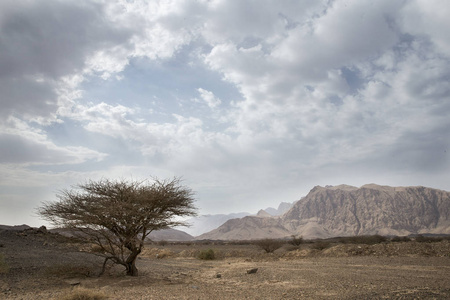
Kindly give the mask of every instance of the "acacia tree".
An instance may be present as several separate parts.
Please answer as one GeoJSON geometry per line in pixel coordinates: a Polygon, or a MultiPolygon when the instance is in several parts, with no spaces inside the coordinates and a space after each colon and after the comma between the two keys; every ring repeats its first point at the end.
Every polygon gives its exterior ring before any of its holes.
{"type": "Polygon", "coordinates": [[[179,177],[171,180],[136,181],[114,180],[105,179],[98,181],[90,181],[84,184],[80,184],[69,190],[63,190],[56,195],[59,201],[45,203],[37,210],[38,214],[55,225],[73,230],[80,238],[97,246],[92,252],[105,258],[101,274],[103,274],[108,261],[122,265],[126,268],[126,275],[137,276],[138,272],[135,263],[138,256],[143,250],[146,237],[153,231],[179,225],[187,225],[183,222],[173,219],[178,216],[194,216],[195,212],[193,193],[191,189],[182,185],[179,177]]]}

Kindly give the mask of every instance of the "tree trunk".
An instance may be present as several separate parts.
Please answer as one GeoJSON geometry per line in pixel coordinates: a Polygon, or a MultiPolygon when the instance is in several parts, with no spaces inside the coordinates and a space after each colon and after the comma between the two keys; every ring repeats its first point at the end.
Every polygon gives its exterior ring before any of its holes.
{"type": "Polygon", "coordinates": [[[138,270],[135,265],[135,260],[137,259],[135,259],[131,262],[127,262],[126,267],[126,275],[129,276],[138,276],[138,270]]]}
{"type": "Polygon", "coordinates": [[[139,255],[140,251],[133,251],[128,257],[126,261],[126,271],[127,271],[126,275],[131,276],[138,276],[138,270],[136,267],[135,263],[138,255],[139,255]]]}

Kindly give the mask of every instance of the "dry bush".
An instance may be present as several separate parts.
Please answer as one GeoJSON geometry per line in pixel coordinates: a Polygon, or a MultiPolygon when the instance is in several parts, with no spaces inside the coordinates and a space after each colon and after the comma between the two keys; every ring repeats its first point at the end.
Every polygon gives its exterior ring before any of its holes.
{"type": "Polygon", "coordinates": [[[300,236],[292,235],[292,239],[289,242],[291,245],[299,247],[297,246],[300,246],[304,241],[302,236],[300,236]]]}
{"type": "Polygon", "coordinates": [[[60,300],[99,300],[108,299],[109,297],[108,295],[103,292],[98,291],[84,288],[76,288],[61,298],[57,298],[60,300]]]}
{"type": "Polygon", "coordinates": [[[213,249],[209,249],[207,250],[203,250],[198,254],[198,258],[204,260],[214,260],[215,258],[215,254],[213,249]]]}
{"type": "Polygon", "coordinates": [[[272,253],[283,246],[285,242],[281,240],[271,239],[261,239],[263,240],[258,240],[253,242],[267,253],[272,253]]]}
{"type": "Polygon", "coordinates": [[[314,242],[311,246],[312,249],[319,250],[323,250],[329,248],[331,245],[331,243],[329,242],[319,240],[319,241],[314,242]]]}
{"type": "Polygon", "coordinates": [[[5,261],[4,257],[2,253],[0,253],[0,274],[3,273],[8,273],[9,271],[9,267],[5,261]]]}
{"type": "Polygon", "coordinates": [[[161,240],[157,242],[157,245],[164,247],[165,246],[169,243],[168,242],[164,240],[161,240]]]}

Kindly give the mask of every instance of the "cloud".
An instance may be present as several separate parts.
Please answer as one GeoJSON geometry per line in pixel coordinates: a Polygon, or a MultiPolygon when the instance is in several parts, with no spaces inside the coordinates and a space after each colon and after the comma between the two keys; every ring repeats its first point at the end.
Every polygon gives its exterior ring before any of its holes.
{"type": "Polygon", "coordinates": [[[402,15],[399,22],[405,32],[407,32],[419,39],[423,39],[429,41],[434,45],[441,55],[444,55],[448,57],[448,53],[450,53],[450,34],[446,28],[450,27],[450,22],[447,17],[450,12],[450,8],[446,2],[442,0],[433,0],[429,1],[411,1],[406,4],[402,11],[402,15]]]}
{"type": "Polygon", "coordinates": [[[213,92],[200,88],[197,89],[197,90],[200,94],[200,96],[203,102],[204,102],[212,109],[216,108],[218,106],[221,104],[221,100],[215,96],[213,92]]]}
{"type": "Polygon", "coordinates": [[[14,118],[10,118],[7,123],[0,127],[0,164],[37,165],[79,164],[91,160],[99,161],[105,158],[107,154],[79,146],[59,146],[55,144],[49,139],[44,131],[31,128],[24,122],[14,118]]]}
{"type": "Polygon", "coordinates": [[[449,167],[448,144],[450,103],[449,72],[450,68],[447,6],[444,1],[411,1],[407,2],[339,0],[333,1],[240,1],[236,0],[192,1],[104,1],[82,2],[45,0],[38,3],[26,1],[3,1],[0,5],[0,94],[2,124],[0,135],[3,168],[12,176],[15,166],[26,172],[49,169],[63,173],[76,179],[101,174],[116,176],[122,172],[157,173],[167,175],[184,175],[200,192],[202,205],[214,210],[216,201],[241,205],[250,199],[261,200],[255,206],[271,199],[294,200],[311,185],[345,183],[358,185],[388,178],[400,183],[428,181],[445,187],[445,172],[449,167]],[[80,172],[75,175],[69,173],[75,169],[80,172]]]}
{"type": "Polygon", "coordinates": [[[2,116],[12,114],[19,116],[35,115],[47,117],[54,114],[58,105],[58,98],[55,92],[58,80],[64,76],[82,72],[86,65],[86,60],[96,50],[114,45],[126,41],[129,34],[126,30],[118,28],[104,17],[100,5],[93,2],[84,3],[61,1],[40,1],[39,3],[30,1],[3,1],[0,5],[0,64],[0,85],[6,88],[6,94],[2,94],[2,116]]]}

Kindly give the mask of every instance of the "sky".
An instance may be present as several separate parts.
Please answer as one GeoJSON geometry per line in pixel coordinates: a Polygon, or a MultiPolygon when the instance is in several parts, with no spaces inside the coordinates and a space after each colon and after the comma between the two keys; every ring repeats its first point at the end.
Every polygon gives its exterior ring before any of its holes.
{"type": "Polygon", "coordinates": [[[376,0],[294,0],[155,0],[151,1],[127,0],[70,1],[54,0],[1,0],[0,6],[0,224],[39,226],[44,223],[34,211],[44,201],[54,201],[59,191],[90,180],[110,179],[183,178],[183,183],[194,190],[199,214],[246,212],[255,213],[260,209],[299,199],[315,186],[346,184],[359,186],[370,183],[394,186],[424,186],[450,191],[450,17],[450,2],[443,0],[376,0]]]}

